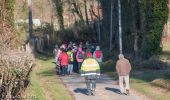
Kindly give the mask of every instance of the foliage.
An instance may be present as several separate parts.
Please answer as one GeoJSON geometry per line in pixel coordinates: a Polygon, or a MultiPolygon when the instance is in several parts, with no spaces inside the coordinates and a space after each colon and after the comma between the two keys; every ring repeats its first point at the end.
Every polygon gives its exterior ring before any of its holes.
{"type": "Polygon", "coordinates": [[[7,47],[7,48],[11,47],[12,48],[18,46],[14,43],[16,43],[16,34],[14,32],[14,16],[13,12],[14,10],[14,6],[15,0],[2,0],[2,3],[0,5],[1,10],[0,11],[0,46],[3,48],[0,48],[1,49],[7,47]]]}
{"type": "Polygon", "coordinates": [[[14,8],[15,0],[5,0],[5,6],[6,12],[6,16],[4,16],[7,22],[8,21],[10,24],[11,25],[14,27],[14,15],[13,11],[14,13],[14,8]]]}
{"type": "Polygon", "coordinates": [[[93,26],[91,25],[87,26],[85,25],[81,22],[76,22],[75,24],[64,30],[55,31],[55,38],[56,36],[55,41],[55,43],[60,43],[64,41],[76,41],[74,42],[83,41],[81,42],[89,41],[93,43],[96,43],[96,34],[95,36],[96,32],[93,30],[93,26]]]}
{"type": "Polygon", "coordinates": [[[135,59],[135,61],[133,58],[132,63],[135,69],[136,68],[137,69],[142,68],[155,70],[166,69],[168,66],[168,64],[164,62],[160,61],[159,57],[154,56],[150,57],[148,60],[144,60],[140,58],[135,59]]]}
{"type": "MultiPolygon", "coordinates": [[[[145,59],[149,59],[152,55],[156,55],[160,53],[161,49],[160,44],[163,31],[164,24],[167,22],[168,16],[168,0],[124,0],[126,1],[121,1],[122,11],[122,35],[123,53],[128,53],[135,54],[135,56],[140,56],[145,59]]],[[[110,26],[110,5],[110,0],[108,1],[104,0],[100,0],[102,12],[102,39],[104,47],[108,47],[108,41],[110,34],[110,26]]],[[[113,7],[114,5],[113,12],[113,37],[113,41],[114,50],[118,50],[119,45],[118,47],[119,42],[118,38],[118,11],[117,0],[113,0],[113,7]]]]}
{"type": "Polygon", "coordinates": [[[147,33],[143,34],[143,41],[141,49],[141,53],[142,57],[147,58],[151,56],[152,55],[157,54],[161,51],[160,44],[163,31],[163,27],[166,22],[168,18],[168,8],[167,3],[168,5],[168,0],[143,0],[143,8],[145,13],[146,21],[145,19],[146,27],[146,32],[147,33]]]}
{"type": "MultiPolygon", "coordinates": [[[[8,98],[22,96],[23,91],[26,87],[28,83],[28,77],[31,69],[34,63],[32,56],[29,56],[31,55],[24,52],[11,50],[9,50],[5,52],[0,52],[0,85],[0,98],[2,99],[6,99],[8,98]]],[[[13,98],[16,99],[18,98],[13,98]]]]}
{"type": "Polygon", "coordinates": [[[56,8],[57,16],[60,27],[61,30],[64,30],[64,25],[63,12],[63,7],[62,0],[54,0],[54,1],[56,8]]]}
{"type": "Polygon", "coordinates": [[[103,73],[110,72],[114,72],[116,68],[115,67],[116,62],[113,61],[113,60],[109,60],[101,64],[101,70],[103,73]]]}
{"type": "Polygon", "coordinates": [[[9,99],[20,99],[14,97],[19,97],[22,95],[23,91],[26,87],[28,83],[28,77],[31,69],[34,63],[34,60],[31,55],[16,49],[17,47],[18,49],[18,41],[16,36],[16,32],[14,28],[14,8],[15,0],[1,0],[0,7],[1,8],[0,13],[0,55],[0,95],[0,99],[4,99],[2,100],[9,99]]]}

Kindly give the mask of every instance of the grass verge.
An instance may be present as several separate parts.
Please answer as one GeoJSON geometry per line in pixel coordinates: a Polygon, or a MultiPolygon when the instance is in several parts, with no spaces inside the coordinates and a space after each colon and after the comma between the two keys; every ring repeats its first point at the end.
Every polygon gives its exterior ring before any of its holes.
{"type": "Polygon", "coordinates": [[[50,58],[43,57],[45,56],[40,56],[37,60],[37,64],[33,69],[30,76],[30,84],[26,91],[25,92],[25,97],[32,99],[45,100],[73,100],[72,96],[70,95],[68,90],[65,87],[58,76],[56,75],[55,68],[53,61],[53,59],[49,57],[50,58]]]}
{"type": "Polygon", "coordinates": [[[170,84],[170,79],[166,76],[170,71],[166,70],[157,71],[149,70],[150,71],[146,70],[142,70],[144,71],[140,71],[134,72],[132,73],[130,83],[132,88],[133,88],[139,92],[140,92],[150,98],[154,100],[169,100],[170,96],[170,91],[168,87],[166,86],[170,86],[167,84],[170,84]],[[163,82],[168,82],[166,83],[163,82]]]}

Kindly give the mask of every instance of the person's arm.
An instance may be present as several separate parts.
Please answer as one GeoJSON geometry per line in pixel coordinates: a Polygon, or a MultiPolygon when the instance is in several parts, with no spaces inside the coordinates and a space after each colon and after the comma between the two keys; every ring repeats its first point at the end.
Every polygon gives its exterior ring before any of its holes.
{"type": "Polygon", "coordinates": [[[101,50],[101,62],[103,62],[103,52],[101,50]]]}
{"type": "Polygon", "coordinates": [[[61,62],[61,56],[62,54],[59,55],[59,59],[61,62]]]}
{"type": "Polygon", "coordinates": [[[80,70],[81,76],[85,76],[85,65],[86,61],[83,61],[82,66],[81,64],[81,69],[80,70]]]}
{"type": "Polygon", "coordinates": [[[127,61],[129,72],[131,71],[131,65],[128,59],[127,61]]]}
{"type": "Polygon", "coordinates": [[[76,55],[76,60],[78,60],[78,56],[79,52],[77,52],[76,55]]]}
{"type": "Polygon", "coordinates": [[[119,62],[117,60],[116,65],[116,71],[119,76],[119,62]]]}
{"type": "Polygon", "coordinates": [[[95,50],[93,53],[93,57],[94,59],[96,55],[95,54],[95,50]]]}

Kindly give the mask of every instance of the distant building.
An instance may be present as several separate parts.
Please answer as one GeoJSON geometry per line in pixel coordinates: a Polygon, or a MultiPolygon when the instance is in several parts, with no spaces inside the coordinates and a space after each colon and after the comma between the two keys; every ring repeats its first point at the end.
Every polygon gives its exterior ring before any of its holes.
{"type": "MultiPolygon", "coordinates": [[[[33,25],[36,26],[41,26],[41,22],[40,19],[33,19],[32,22],[33,20],[33,25]]],[[[27,18],[26,23],[28,23],[29,22],[27,18]]]]}

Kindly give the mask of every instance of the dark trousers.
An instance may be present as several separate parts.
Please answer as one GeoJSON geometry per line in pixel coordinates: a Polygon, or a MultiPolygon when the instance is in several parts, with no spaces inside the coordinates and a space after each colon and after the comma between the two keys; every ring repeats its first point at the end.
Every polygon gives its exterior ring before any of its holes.
{"type": "Polygon", "coordinates": [[[63,65],[62,68],[62,75],[66,75],[67,73],[67,69],[68,65],[63,65]]]}
{"type": "Polygon", "coordinates": [[[82,62],[78,62],[78,71],[79,73],[81,68],[82,62]]]}
{"type": "Polygon", "coordinates": [[[92,94],[92,91],[95,91],[96,87],[96,79],[86,79],[86,84],[88,93],[91,94],[92,94]]]}
{"type": "Polygon", "coordinates": [[[73,70],[74,72],[78,72],[78,65],[77,61],[74,61],[73,64],[73,70]]]}

